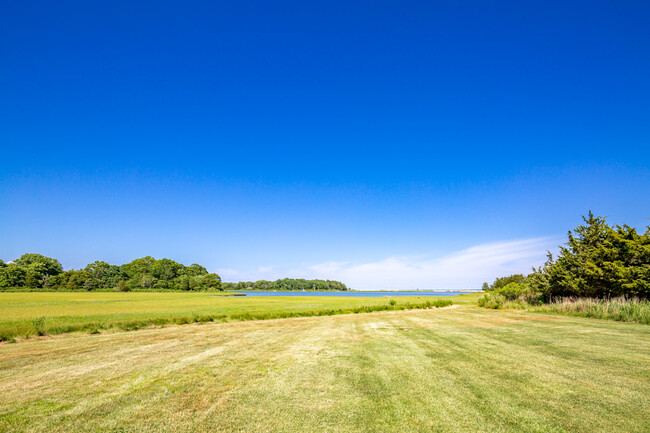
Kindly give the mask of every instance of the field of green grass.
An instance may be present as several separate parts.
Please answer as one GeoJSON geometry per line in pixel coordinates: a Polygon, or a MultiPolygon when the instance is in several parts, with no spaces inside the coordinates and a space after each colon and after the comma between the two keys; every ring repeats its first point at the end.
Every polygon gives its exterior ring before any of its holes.
{"type": "Polygon", "coordinates": [[[468,305],[455,305],[450,308],[396,311],[272,320],[197,324],[92,335],[82,333],[34,338],[14,344],[0,343],[0,432],[498,432],[650,432],[650,326],[519,311],[490,310],[468,305]]]}
{"type": "Polygon", "coordinates": [[[258,319],[351,312],[364,307],[375,308],[388,305],[391,298],[397,303],[393,308],[401,308],[408,303],[421,306],[437,301],[438,297],[402,297],[388,298],[315,296],[311,297],[250,297],[228,296],[218,292],[187,293],[177,292],[173,293],[67,292],[20,292],[16,293],[0,293],[0,340],[33,335],[41,331],[47,334],[59,334],[77,331],[94,332],[109,329],[130,330],[152,325],[179,324],[197,321],[225,321],[258,319]]]}

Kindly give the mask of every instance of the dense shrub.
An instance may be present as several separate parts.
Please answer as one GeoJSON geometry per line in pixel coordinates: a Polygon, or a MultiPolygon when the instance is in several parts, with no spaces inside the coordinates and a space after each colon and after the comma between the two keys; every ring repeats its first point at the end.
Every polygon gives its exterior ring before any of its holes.
{"type": "Polygon", "coordinates": [[[485,294],[478,298],[478,305],[485,308],[496,309],[503,308],[504,304],[506,303],[506,299],[502,295],[496,294],[485,294]]]}
{"type": "Polygon", "coordinates": [[[514,274],[508,276],[497,278],[492,285],[490,285],[488,290],[497,290],[502,288],[512,283],[523,284],[527,284],[527,277],[522,274],[514,274]]]}
{"type": "Polygon", "coordinates": [[[478,298],[478,305],[482,307],[489,308],[521,307],[525,305],[535,305],[541,303],[542,294],[534,290],[530,285],[526,284],[512,282],[499,289],[487,292],[482,296],[478,298]]]}
{"type": "Polygon", "coordinates": [[[32,320],[31,323],[33,330],[37,335],[41,336],[45,335],[46,331],[45,332],[46,321],[45,317],[39,317],[32,320]]]}

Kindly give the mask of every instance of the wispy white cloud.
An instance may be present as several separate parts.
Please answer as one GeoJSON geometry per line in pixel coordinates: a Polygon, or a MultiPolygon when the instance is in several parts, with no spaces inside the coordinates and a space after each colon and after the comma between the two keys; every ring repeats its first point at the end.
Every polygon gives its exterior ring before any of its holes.
{"type": "Polygon", "coordinates": [[[516,273],[528,273],[532,266],[538,266],[545,261],[547,249],[553,251],[559,243],[557,239],[546,237],[538,238],[504,241],[475,246],[440,257],[413,256],[409,257],[389,257],[379,261],[363,263],[355,263],[330,261],[313,265],[309,265],[283,273],[274,267],[259,268],[256,277],[270,279],[280,275],[298,278],[317,278],[339,280],[356,289],[456,289],[479,288],[483,281],[492,282],[496,277],[516,273]]]}

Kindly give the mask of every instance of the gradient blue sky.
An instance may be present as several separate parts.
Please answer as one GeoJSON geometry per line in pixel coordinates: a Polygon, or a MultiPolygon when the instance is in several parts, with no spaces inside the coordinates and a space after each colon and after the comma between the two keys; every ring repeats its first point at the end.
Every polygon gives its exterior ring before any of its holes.
{"type": "Polygon", "coordinates": [[[588,211],[644,229],[650,213],[650,1],[540,1],[314,2],[68,1],[3,2],[0,7],[0,256],[6,262],[28,251],[58,257],[66,268],[78,268],[99,258],[117,264],[145,255],[201,263],[228,281],[289,276],[340,279],[355,288],[470,288],[509,272],[525,272],[544,261],[545,250],[557,246],[588,211]]]}

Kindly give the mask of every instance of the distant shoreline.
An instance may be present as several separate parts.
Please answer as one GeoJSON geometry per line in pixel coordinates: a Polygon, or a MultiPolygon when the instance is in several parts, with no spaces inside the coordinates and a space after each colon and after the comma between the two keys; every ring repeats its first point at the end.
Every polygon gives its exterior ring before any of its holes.
{"type": "MultiPolygon", "coordinates": [[[[436,293],[445,293],[449,292],[460,293],[472,293],[481,292],[481,289],[442,289],[438,290],[434,289],[420,290],[411,289],[395,290],[357,290],[351,289],[346,291],[338,290],[304,290],[304,292],[362,292],[385,292],[389,293],[396,292],[414,292],[427,293],[431,292],[436,293]]],[[[303,292],[303,290],[270,290],[248,289],[228,289],[229,292],[244,292],[242,291],[251,292],[303,292]]]]}

